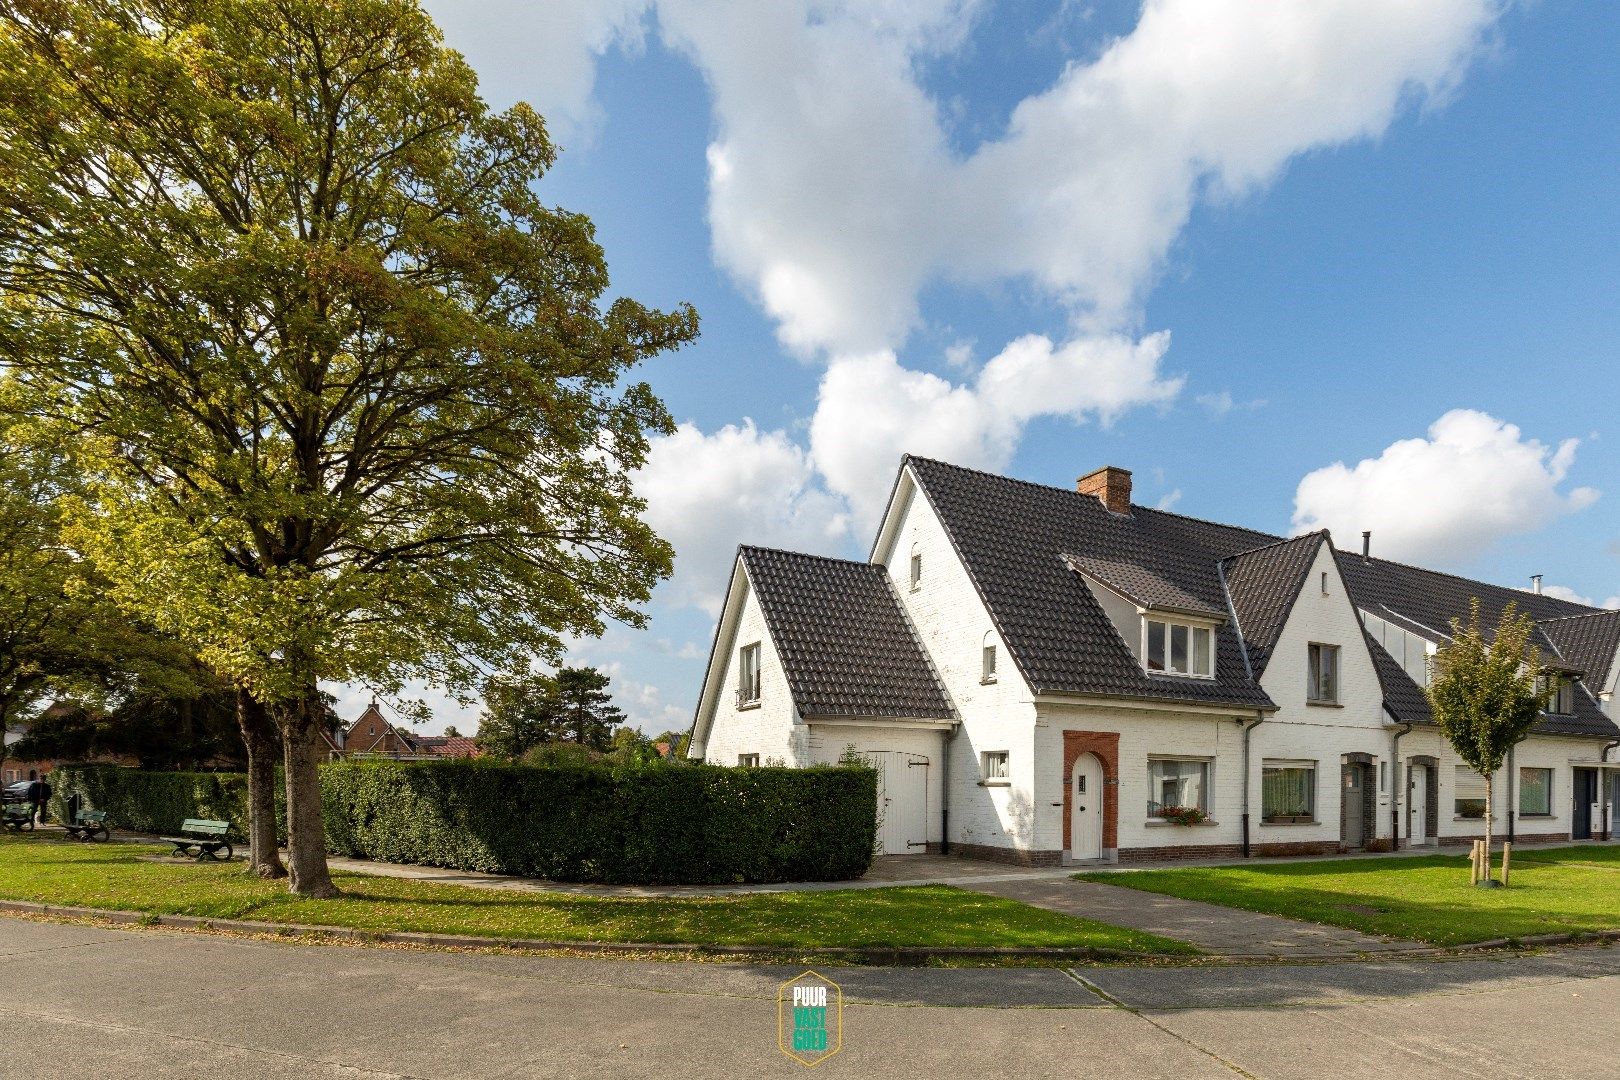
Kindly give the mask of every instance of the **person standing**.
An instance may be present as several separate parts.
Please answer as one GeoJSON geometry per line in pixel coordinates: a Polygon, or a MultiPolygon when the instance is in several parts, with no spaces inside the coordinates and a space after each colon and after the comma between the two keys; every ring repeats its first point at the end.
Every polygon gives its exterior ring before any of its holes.
{"type": "Polygon", "coordinates": [[[30,784],[28,790],[28,797],[33,806],[33,816],[37,825],[45,825],[46,809],[49,800],[53,793],[53,789],[46,779],[40,778],[30,784]]]}

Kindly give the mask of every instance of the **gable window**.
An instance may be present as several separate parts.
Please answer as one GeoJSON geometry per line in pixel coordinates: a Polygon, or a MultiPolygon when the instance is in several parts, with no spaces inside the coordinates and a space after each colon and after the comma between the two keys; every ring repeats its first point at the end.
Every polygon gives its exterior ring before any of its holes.
{"type": "Polygon", "coordinates": [[[1147,617],[1144,621],[1146,669],[1151,672],[1207,678],[1213,676],[1213,631],[1210,627],[1147,617]]]}
{"type": "Polygon", "coordinates": [[[1339,699],[1339,671],[1340,649],[1335,645],[1311,643],[1309,649],[1307,701],[1324,704],[1337,704],[1339,699]]]}
{"type": "Polygon", "coordinates": [[[757,767],[760,763],[760,755],[756,753],[750,754],[739,754],[738,759],[738,767],[757,767]]]}
{"type": "Polygon", "coordinates": [[[1545,711],[1551,714],[1562,715],[1569,715],[1574,713],[1574,681],[1568,677],[1554,674],[1544,674],[1538,678],[1537,691],[1543,702],[1545,711]]]}
{"type": "Polygon", "coordinates": [[[1262,773],[1262,821],[1271,824],[1301,824],[1314,822],[1316,805],[1316,761],[1271,761],[1264,763],[1262,773]]]}
{"type": "Polygon", "coordinates": [[[997,648],[989,632],[986,633],[981,650],[981,683],[986,684],[995,683],[997,674],[997,648]]]}
{"type": "Polygon", "coordinates": [[[921,552],[913,545],[909,568],[910,582],[910,588],[914,590],[918,589],[921,582],[923,561],[921,552]]]}
{"type": "Polygon", "coordinates": [[[988,784],[1009,782],[1010,778],[1009,765],[1009,751],[989,751],[981,754],[981,772],[983,780],[988,784]]]}
{"type": "Polygon", "coordinates": [[[1550,816],[1552,812],[1552,793],[1553,769],[1525,767],[1519,770],[1519,814],[1530,816],[1550,816]]]}
{"type": "Polygon", "coordinates": [[[1148,814],[1149,818],[1163,818],[1174,815],[1167,812],[1179,810],[1196,810],[1208,813],[1208,786],[1210,762],[1203,760],[1169,759],[1157,759],[1149,761],[1149,791],[1148,814]]]}
{"type": "Polygon", "coordinates": [[[1456,817],[1466,819],[1484,819],[1486,810],[1486,783],[1484,778],[1467,766],[1458,765],[1455,770],[1455,783],[1454,804],[1456,817]]]}
{"type": "Polygon", "coordinates": [[[739,669],[737,691],[738,707],[759,703],[760,698],[760,644],[756,642],[743,647],[739,653],[739,669]]]}

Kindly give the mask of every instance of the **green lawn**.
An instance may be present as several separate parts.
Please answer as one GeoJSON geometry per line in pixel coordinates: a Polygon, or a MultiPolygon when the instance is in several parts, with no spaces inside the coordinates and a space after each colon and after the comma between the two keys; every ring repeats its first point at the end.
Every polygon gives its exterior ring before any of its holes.
{"type": "Polygon", "coordinates": [[[1077,875],[1082,879],[1442,945],[1563,932],[1620,929],[1620,847],[1582,847],[1514,851],[1510,888],[1484,889],[1470,887],[1466,855],[1320,861],[1234,867],[1173,869],[1077,875]]]}
{"type": "Polygon", "coordinates": [[[309,924],[379,931],[410,931],[571,941],[756,945],[803,951],[832,947],[955,946],[1054,947],[1186,955],[1195,951],[1179,942],[944,886],[655,899],[585,897],[559,893],[519,893],[350,874],[334,875],[345,896],[328,901],[294,898],[278,883],[261,882],[243,873],[242,865],[148,858],[164,849],[130,844],[78,844],[50,837],[0,838],[0,898],[133,911],[309,924]]]}

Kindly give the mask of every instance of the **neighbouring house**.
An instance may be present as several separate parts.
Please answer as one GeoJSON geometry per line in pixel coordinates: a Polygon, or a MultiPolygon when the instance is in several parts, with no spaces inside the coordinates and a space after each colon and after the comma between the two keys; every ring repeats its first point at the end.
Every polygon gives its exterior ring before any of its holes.
{"type": "Polygon", "coordinates": [[[689,757],[730,765],[827,763],[853,751],[880,769],[880,840],[885,853],[938,851],[1031,864],[1338,852],[1463,843],[1483,834],[1486,785],[1450,752],[1426,706],[1429,659],[1476,596],[1491,622],[1511,600],[1535,617],[1556,699],[1494,785],[1496,832],[1521,840],[1609,839],[1620,788],[1620,731],[1611,715],[1620,663],[1620,613],[1449,575],[1337,548],[1326,531],[1287,538],[1132,504],[1130,472],[1110,466],[1088,474],[1070,491],[907,456],[866,563],[743,546],[736,559],[694,722],[689,757]]]}
{"type": "Polygon", "coordinates": [[[382,757],[400,760],[435,760],[441,758],[466,758],[482,756],[474,738],[462,736],[425,736],[395,725],[385,718],[374,698],[369,705],[355,721],[329,739],[331,757],[351,756],[382,757]]]}

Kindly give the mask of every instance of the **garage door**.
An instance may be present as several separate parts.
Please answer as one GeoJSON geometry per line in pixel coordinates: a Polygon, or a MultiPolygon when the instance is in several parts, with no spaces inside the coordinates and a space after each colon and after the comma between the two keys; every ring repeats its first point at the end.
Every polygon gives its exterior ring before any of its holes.
{"type": "Polygon", "coordinates": [[[879,843],[883,854],[922,853],[926,851],[927,821],[927,787],[929,759],[925,756],[899,751],[868,751],[862,755],[878,772],[879,843]]]}

